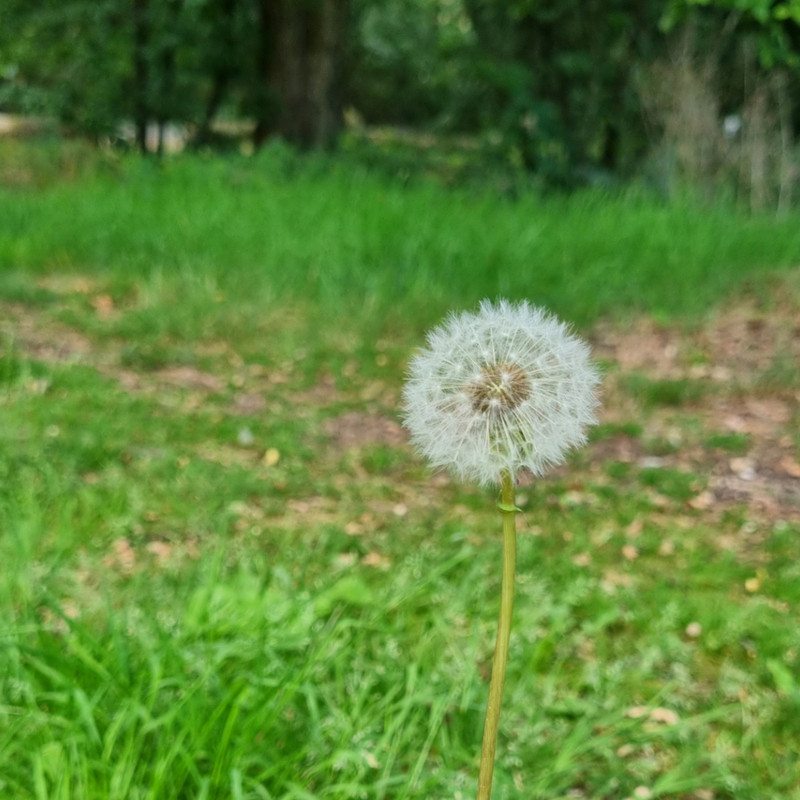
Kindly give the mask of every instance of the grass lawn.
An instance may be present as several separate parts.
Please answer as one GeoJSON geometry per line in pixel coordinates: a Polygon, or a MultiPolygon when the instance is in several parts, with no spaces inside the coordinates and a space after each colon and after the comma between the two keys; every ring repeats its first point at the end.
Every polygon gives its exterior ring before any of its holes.
{"type": "Polygon", "coordinates": [[[547,479],[521,485],[517,595],[493,797],[497,800],[800,800],[800,219],[743,218],[726,209],[667,203],[639,193],[545,198],[415,180],[403,186],[348,159],[304,161],[278,150],[250,159],[180,158],[161,167],[134,160],[95,160],[13,147],[0,155],[0,428],[0,799],[165,800],[212,798],[295,800],[456,800],[474,796],[499,594],[500,522],[494,494],[431,473],[409,447],[397,417],[405,365],[431,323],[486,296],[525,297],[577,322],[604,368],[603,410],[589,446],[547,479]]]}

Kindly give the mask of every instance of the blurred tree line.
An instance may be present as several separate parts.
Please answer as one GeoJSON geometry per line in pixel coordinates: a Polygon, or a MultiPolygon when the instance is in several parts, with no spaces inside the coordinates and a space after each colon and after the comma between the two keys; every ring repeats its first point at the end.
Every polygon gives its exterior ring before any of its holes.
{"type": "Polygon", "coordinates": [[[760,137],[763,154],[747,169],[770,172],[769,185],[790,193],[798,160],[794,132],[800,120],[800,0],[394,0],[0,0],[0,110],[55,116],[71,131],[102,141],[117,139],[125,122],[138,148],[146,150],[148,127],[163,131],[167,123],[185,125],[193,144],[215,143],[221,121],[245,123],[255,147],[275,135],[303,148],[332,146],[341,132],[345,110],[367,126],[386,125],[475,136],[550,182],[569,183],[598,176],[631,174],[657,153],[691,172],[740,170],[742,141],[760,137]]]}

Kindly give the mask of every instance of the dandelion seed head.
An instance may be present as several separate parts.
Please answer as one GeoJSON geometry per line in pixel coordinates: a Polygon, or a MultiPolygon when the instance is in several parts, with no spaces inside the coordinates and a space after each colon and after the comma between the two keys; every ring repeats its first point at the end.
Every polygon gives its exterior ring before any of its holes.
{"type": "Polygon", "coordinates": [[[504,472],[516,476],[523,468],[539,476],[551,466],[563,461],[567,451],[584,443],[586,427],[595,423],[596,392],[600,376],[591,361],[588,345],[553,315],[526,302],[514,304],[502,300],[495,303],[484,301],[477,312],[453,315],[428,334],[427,347],[412,359],[409,377],[404,390],[404,422],[411,434],[411,441],[433,466],[450,469],[457,477],[487,484],[499,483],[504,472]]]}
{"type": "Polygon", "coordinates": [[[525,374],[514,362],[507,364],[487,364],[481,371],[474,382],[468,387],[474,411],[486,414],[503,414],[515,408],[529,396],[530,392],[529,382],[525,374]]]}

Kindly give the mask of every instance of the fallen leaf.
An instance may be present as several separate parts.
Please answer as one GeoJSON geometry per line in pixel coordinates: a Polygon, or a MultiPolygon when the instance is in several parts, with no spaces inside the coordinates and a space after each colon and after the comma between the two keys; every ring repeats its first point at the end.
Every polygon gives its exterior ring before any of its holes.
{"type": "Polygon", "coordinates": [[[575,490],[569,490],[562,495],[560,499],[562,504],[569,507],[575,507],[583,505],[590,505],[594,503],[595,497],[589,493],[575,490]]]}
{"type": "Polygon", "coordinates": [[[379,763],[373,754],[367,751],[362,751],[362,754],[367,765],[372,769],[378,769],[380,765],[379,763]]]}
{"type": "Polygon", "coordinates": [[[679,720],[677,713],[669,709],[661,707],[651,708],[644,706],[635,706],[626,711],[626,716],[633,719],[638,719],[646,717],[655,722],[671,725],[676,724],[679,720]]]}
{"type": "Polygon", "coordinates": [[[112,315],[115,309],[114,306],[114,302],[110,295],[106,294],[102,294],[92,298],[90,302],[99,317],[108,317],[112,315]]]}
{"type": "Polygon", "coordinates": [[[122,573],[127,575],[132,573],[136,564],[136,554],[127,538],[119,538],[112,543],[112,552],[107,555],[103,560],[104,565],[110,568],[116,568],[122,573]]]}
{"type": "Polygon", "coordinates": [[[689,500],[688,499],[687,506],[696,510],[708,510],[713,506],[715,498],[712,492],[706,490],[697,495],[689,500]]]}
{"type": "Polygon", "coordinates": [[[372,551],[364,556],[362,559],[362,563],[367,566],[373,566],[387,571],[391,566],[391,560],[382,554],[372,551]]]}
{"type": "Polygon", "coordinates": [[[795,478],[800,478],[800,464],[789,456],[785,455],[779,463],[781,470],[788,475],[795,478]]]}
{"type": "Polygon", "coordinates": [[[662,556],[667,556],[672,555],[675,551],[675,543],[671,540],[667,539],[662,541],[660,545],[658,550],[658,554],[662,556]]]}
{"type": "Polygon", "coordinates": [[[601,583],[601,587],[607,594],[614,594],[617,588],[622,587],[630,587],[633,583],[633,577],[628,574],[619,572],[612,570],[607,570],[604,574],[601,583]]]}
{"type": "Polygon", "coordinates": [[[335,560],[337,565],[341,567],[349,567],[354,565],[357,559],[356,553],[351,553],[343,553],[337,554],[335,560]]]}
{"type": "Polygon", "coordinates": [[[634,546],[629,544],[622,547],[622,554],[625,559],[630,560],[634,560],[639,556],[638,549],[634,546]]]}
{"type": "Polygon", "coordinates": [[[155,556],[156,560],[161,567],[169,559],[172,554],[172,545],[166,542],[156,540],[148,543],[146,547],[148,552],[155,556]]]}
{"type": "Polygon", "coordinates": [[[674,725],[679,721],[679,717],[677,713],[669,709],[658,707],[652,710],[650,714],[650,719],[657,722],[669,725],[674,725]]]}
{"type": "Polygon", "coordinates": [[[262,460],[264,465],[268,467],[276,466],[280,459],[280,452],[275,448],[268,448],[265,453],[262,460]]]}
{"type": "Polygon", "coordinates": [[[627,526],[626,531],[626,535],[631,538],[636,538],[642,533],[643,529],[643,523],[642,519],[637,517],[627,526]]]}
{"type": "Polygon", "coordinates": [[[572,563],[580,567],[588,567],[591,563],[591,557],[589,552],[583,552],[572,557],[572,563]]]}

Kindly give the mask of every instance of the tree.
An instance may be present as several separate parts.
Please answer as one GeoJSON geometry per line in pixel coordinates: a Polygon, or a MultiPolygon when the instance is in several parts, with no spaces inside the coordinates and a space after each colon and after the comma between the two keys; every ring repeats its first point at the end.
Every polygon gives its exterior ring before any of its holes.
{"type": "Polygon", "coordinates": [[[688,21],[697,21],[702,14],[705,18],[722,20],[727,36],[753,36],[757,41],[758,59],[766,70],[778,65],[796,70],[800,69],[800,0],[671,0],[662,19],[662,29],[672,30],[688,21]]]}
{"type": "Polygon", "coordinates": [[[258,4],[258,25],[259,37],[256,56],[259,69],[258,74],[267,92],[259,104],[254,139],[258,145],[270,134],[277,133],[288,141],[305,147],[330,145],[340,130],[343,62],[348,16],[348,0],[261,0],[258,4]]]}
{"type": "Polygon", "coordinates": [[[479,41],[481,57],[476,61],[487,86],[486,116],[500,120],[505,136],[517,149],[523,161],[533,169],[549,171],[568,180],[576,172],[600,168],[611,171],[628,169],[640,157],[646,141],[639,111],[636,84],[637,70],[657,53],[662,41],[657,25],[663,5],[652,0],[563,0],[554,4],[529,0],[464,0],[479,41]]]}
{"type": "Polygon", "coordinates": [[[147,127],[150,123],[183,122],[195,129],[201,139],[208,139],[213,118],[227,105],[233,113],[245,112],[255,120],[254,139],[258,145],[268,136],[279,135],[302,147],[330,145],[341,126],[341,86],[348,19],[348,0],[72,0],[5,0],[0,21],[0,66],[15,76],[1,88],[8,104],[55,115],[75,130],[95,137],[113,136],[123,120],[133,121],[136,145],[145,151],[147,127]]]}
{"type": "Polygon", "coordinates": [[[800,0],[671,0],[662,21],[662,28],[673,36],[688,38],[688,44],[674,64],[687,74],[703,72],[702,81],[693,80],[707,96],[702,105],[709,122],[704,126],[710,135],[691,136],[690,125],[679,119],[665,125],[665,135],[677,143],[678,165],[694,183],[721,184],[756,211],[772,206],[783,212],[789,207],[800,180],[800,165],[797,158],[796,132],[800,123],[800,0]],[[699,149],[693,141],[702,141],[706,157],[696,158],[699,149]]]}
{"type": "Polygon", "coordinates": [[[125,104],[126,56],[122,42],[119,0],[74,1],[44,0],[35,4],[20,0],[6,0],[0,13],[0,63],[12,76],[2,88],[5,103],[24,112],[55,115],[71,128],[96,138],[114,130],[125,104]]]}

